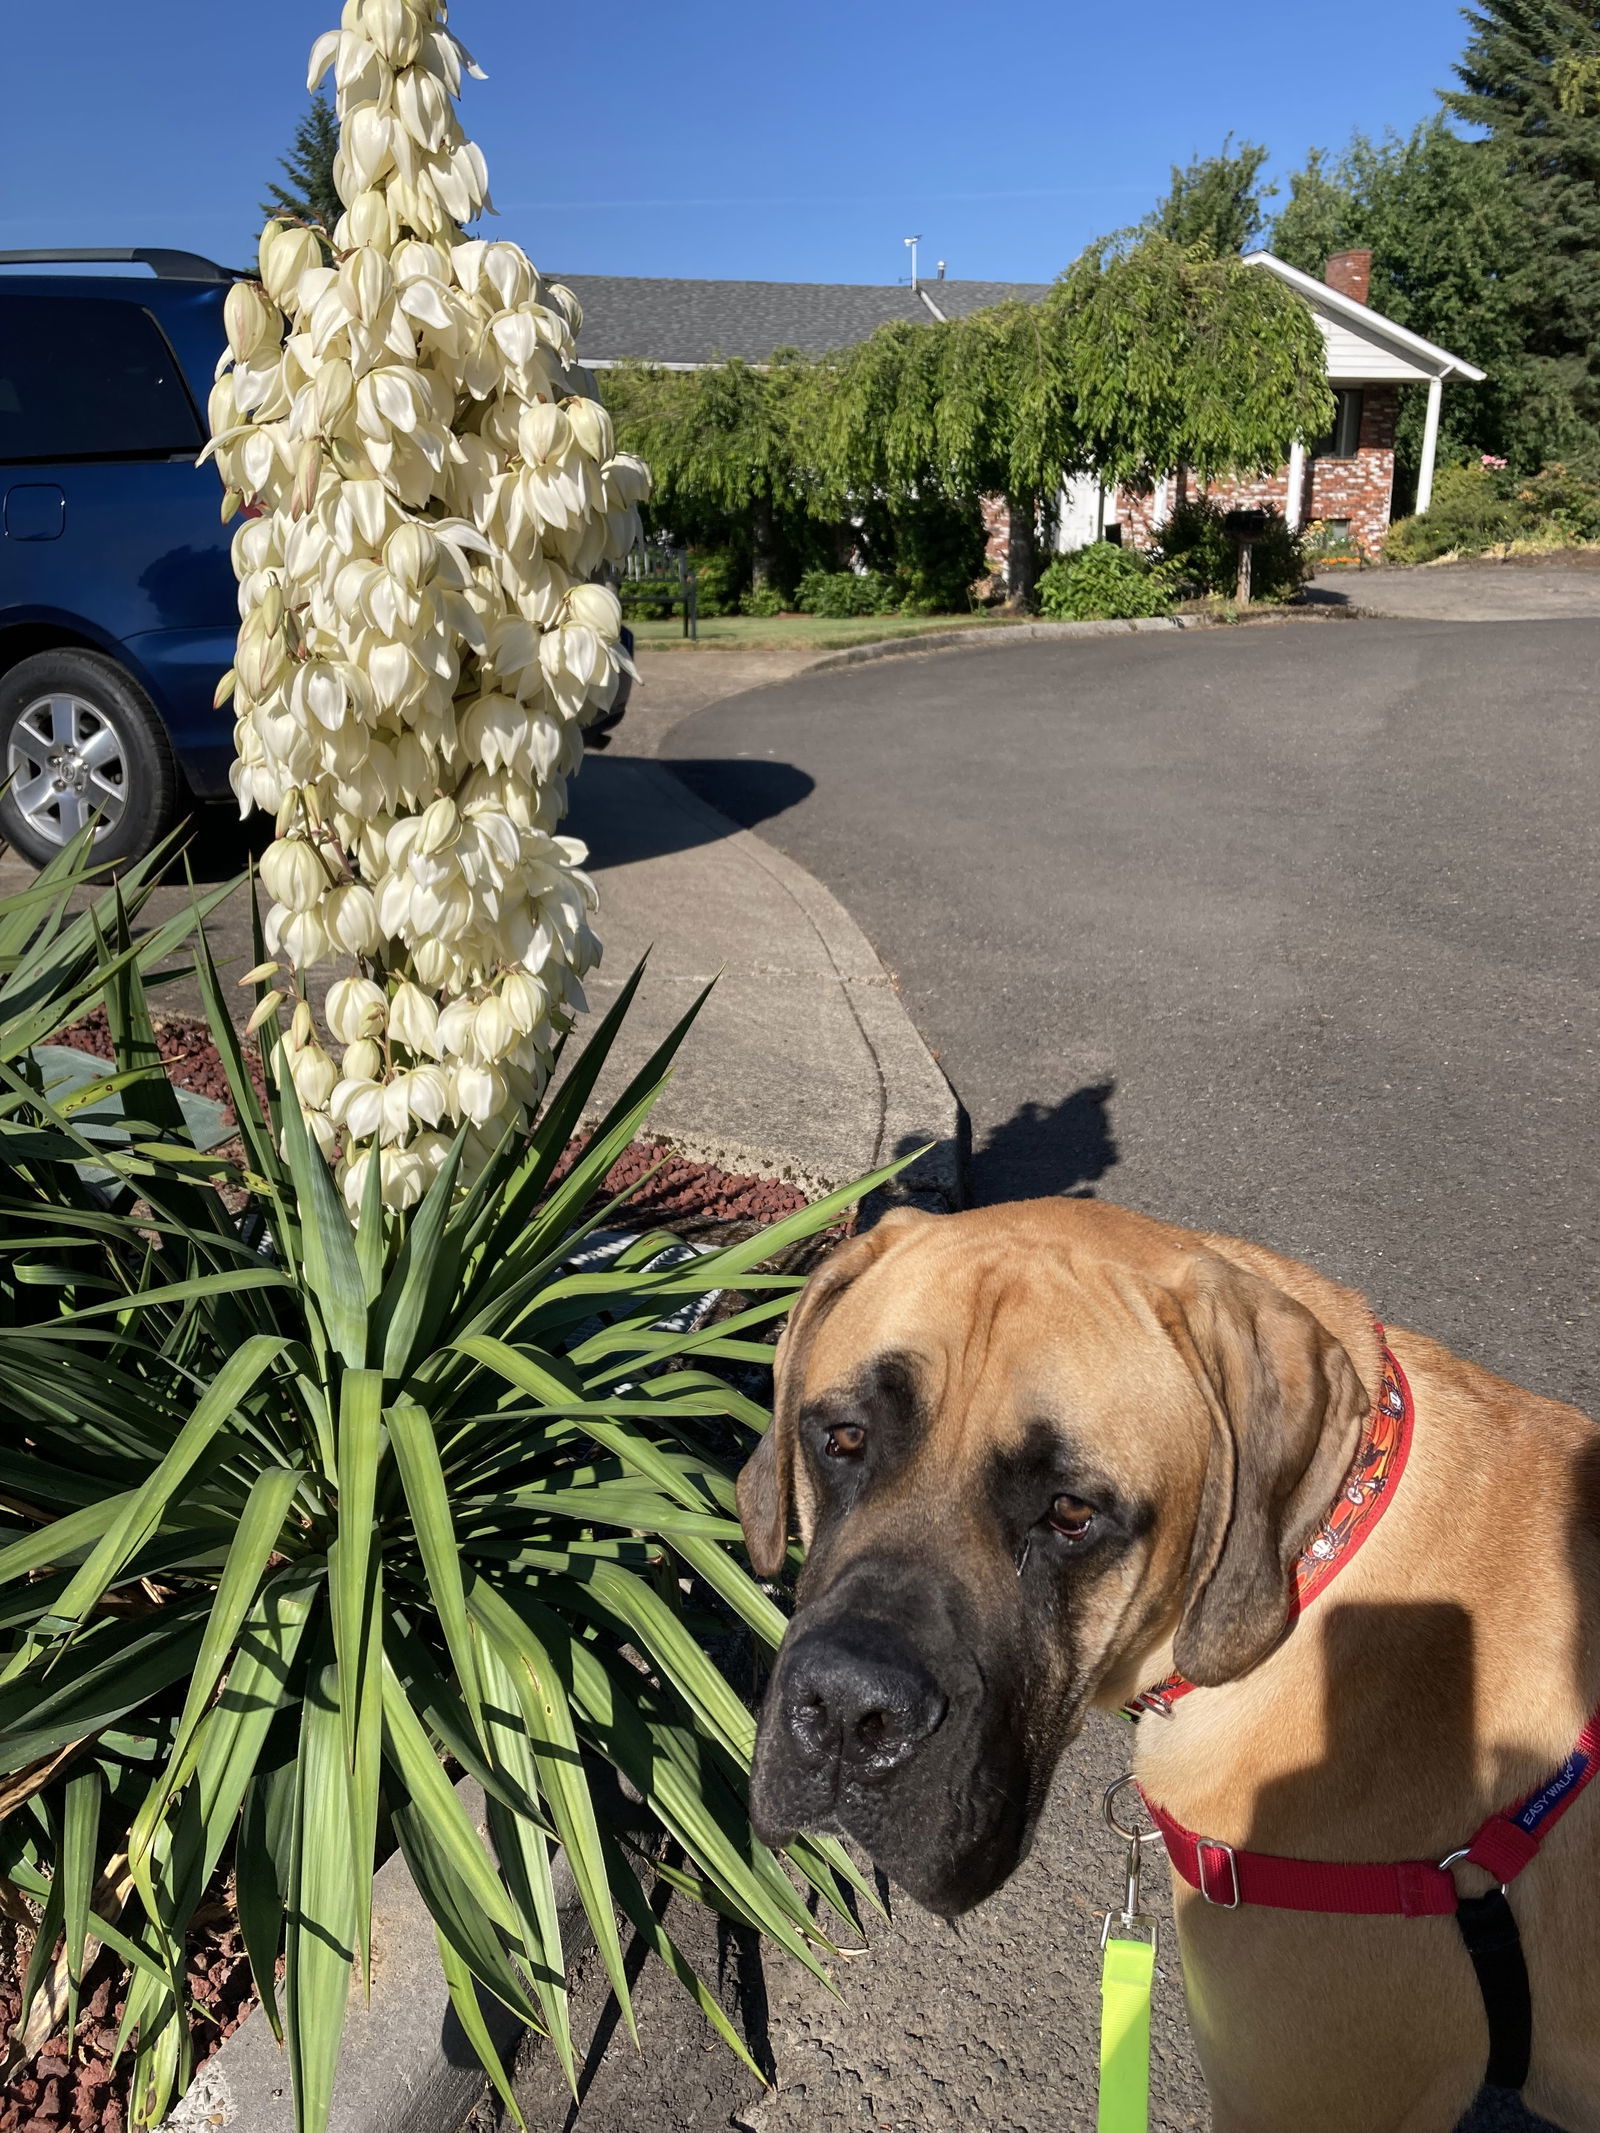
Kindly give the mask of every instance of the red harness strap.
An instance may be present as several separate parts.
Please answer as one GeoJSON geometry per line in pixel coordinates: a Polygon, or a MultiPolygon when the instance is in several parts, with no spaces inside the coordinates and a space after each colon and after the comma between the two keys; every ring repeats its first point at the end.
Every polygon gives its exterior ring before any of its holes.
{"type": "MultiPolygon", "coordinates": [[[[1369,1864],[1311,1861],[1243,1850],[1192,1832],[1141,1792],[1147,1809],[1161,1833],[1174,1871],[1214,1905],[1225,1908],[1250,1905],[1352,1915],[1448,1916],[1456,1913],[1459,1896],[1450,1868],[1435,1862],[1417,1861],[1369,1864]]],[[[1545,1837],[1600,1770],[1600,1712],[1594,1712],[1567,1759],[1556,1773],[1512,1806],[1487,1820],[1451,1862],[1478,1865],[1503,1885],[1516,1877],[1536,1856],[1545,1837]]]]}

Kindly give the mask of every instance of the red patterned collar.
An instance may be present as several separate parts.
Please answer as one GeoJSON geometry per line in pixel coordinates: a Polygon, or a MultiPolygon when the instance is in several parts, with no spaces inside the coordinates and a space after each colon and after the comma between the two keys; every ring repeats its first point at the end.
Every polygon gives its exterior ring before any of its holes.
{"type": "MultiPolygon", "coordinates": [[[[1381,1384],[1348,1473],[1327,1516],[1295,1563],[1290,1609],[1291,1624],[1352,1558],[1381,1518],[1401,1478],[1410,1449],[1413,1425],[1413,1399],[1406,1376],[1388,1346],[1385,1328],[1375,1321],[1381,1354],[1381,1384]]],[[[1169,1716],[1172,1704],[1198,1686],[1175,1672],[1123,1705],[1123,1714],[1136,1721],[1146,1711],[1169,1716]]]]}

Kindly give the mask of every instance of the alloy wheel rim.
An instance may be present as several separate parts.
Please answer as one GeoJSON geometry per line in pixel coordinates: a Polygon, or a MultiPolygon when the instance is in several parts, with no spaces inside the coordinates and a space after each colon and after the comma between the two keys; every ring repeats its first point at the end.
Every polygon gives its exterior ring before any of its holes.
{"type": "Polygon", "coordinates": [[[68,691],[52,691],[27,705],[16,720],[9,739],[6,766],[14,806],[36,836],[53,845],[65,845],[97,816],[96,843],[102,840],[120,821],[127,805],[129,772],[125,745],[115,726],[94,703],[68,691]]]}

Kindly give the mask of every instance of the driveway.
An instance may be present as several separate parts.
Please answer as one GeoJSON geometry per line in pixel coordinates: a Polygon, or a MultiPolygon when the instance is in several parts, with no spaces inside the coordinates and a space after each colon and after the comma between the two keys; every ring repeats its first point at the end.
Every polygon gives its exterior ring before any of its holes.
{"type": "Polygon", "coordinates": [[[1600,550],[1570,551],[1554,557],[1528,556],[1498,561],[1476,560],[1407,569],[1323,570],[1309,592],[1313,602],[1355,607],[1365,614],[1423,620],[1504,622],[1521,620],[1600,619],[1600,550]]]}
{"type": "MultiPolygon", "coordinates": [[[[664,754],[696,790],[822,876],[870,935],[971,1115],[977,1197],[1087,1189],[1177,1220],[1251,1234],[1367,1291],[1380,1311],[1538,1389],[1595,1408],[1600,1368],[1593,1337],[1600,1006],[1597,988],[1600,628],[1573,621],[1497,627],[1420,623],[1081,641],[896,659],[728,698],[674,728],[664,754]]],[[[746,2121],[771,2133],[851,2126],[1089,2129],[1095,1986],[1087,1922],[1115,1868],[1091,1807],[1123,1744],[1102,1725],[1068,1759],[1035,1859],[956,1939],[901,1905],[895,1929],[844,1975],[839,2003],[772,1967],[765,1984],[767,2026],[785,2086],[746,2121]]],[[[1160,2127],[1206,2123],[1170,1975],[1156,2084],[1160,2127]]],[[[1475,2126],[1532,2124],[1505,2104],[1481,2108],[1475,2126]]],[[[663,2097],[657,2123],[715,2124],[663,2097]]]]}

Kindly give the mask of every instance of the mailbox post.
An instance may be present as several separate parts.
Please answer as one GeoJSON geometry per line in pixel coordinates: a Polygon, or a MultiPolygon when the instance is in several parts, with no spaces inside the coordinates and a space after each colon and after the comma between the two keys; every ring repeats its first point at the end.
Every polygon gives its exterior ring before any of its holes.
{"type": "Polygon", "coordinates": [[[1252,595],[1252,551],[1254,543],[1266,531],[1267,515],[1265,509],[1239,509],[1226,513],[1225,524],[1235,543],[1238,555],[1236,598],[1240,605],[1249,605],[1252,595]]]}

